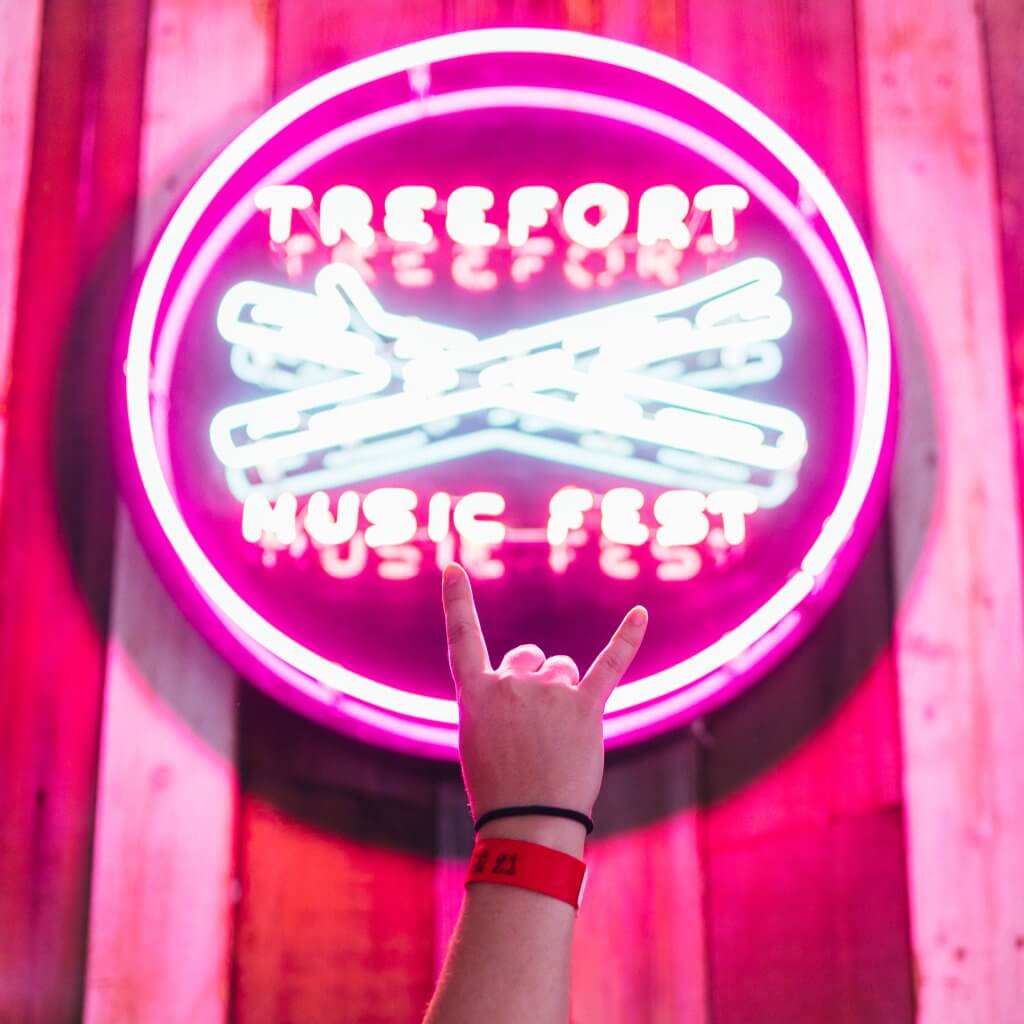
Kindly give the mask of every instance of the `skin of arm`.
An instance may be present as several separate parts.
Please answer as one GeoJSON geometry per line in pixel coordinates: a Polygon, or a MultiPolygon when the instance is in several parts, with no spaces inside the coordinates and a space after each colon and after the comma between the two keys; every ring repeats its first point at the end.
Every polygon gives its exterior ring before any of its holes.
{"type": "MultiPolygon", "coordinates": [[[[605,703],[640,647],[648,615],[642,607],[632,609],[583,677],[568,656],[547,657],[536,645],[523,645],[507,653],[496,670],[492,666],[475,608],[469,579],[461,567],[453,563],[445,569],[442,585],[450,663],[460,712],[460,759],[473,819],[492,809],[513,805],[546,804],[591,813],[604,774],[602,716],[605,703]]],[[[576,911],[567,903],[524,889],[480,883],[469,886],[438,985],[423,1024],[564,1024],[568,1020],[571,953],[576,911]]],[[[582,859],[585,833],[583,825],[567,819],[530,816],[491,821],[478,833],[482,838],[505,837],[535,842],[582,859]]]]}

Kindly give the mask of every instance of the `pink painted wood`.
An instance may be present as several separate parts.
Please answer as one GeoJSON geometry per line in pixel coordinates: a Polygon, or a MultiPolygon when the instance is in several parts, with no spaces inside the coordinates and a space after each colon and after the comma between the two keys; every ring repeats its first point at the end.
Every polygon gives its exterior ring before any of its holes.
{"type": "Polygon", "coordinates": [[[1015,421],[1018,459],[1018,502],[1024,516],[1024,134],[1020,126],[1020,112],[1024,107],[1024,20],[1017,0],[987,0],[983,7],[988,79],[991,96],[993,143],[998,182],[998,208],[1002,238],[1003,276],[1008,340],[1010,347],[1010,379],[1012,408],[1015,421]]]}
{"type": "MultiPolygon", "coordinates": [[[[240,807],[240,899],[236,942],[233,1020],[247,1023],[279,1019],[283,1006],[298,1019],[322,1019],[341,1004],[355,1018],[370,1021],[413,1020],[425,1007],[433,981],[438,922],[445,922],[444,898],[431,857],[434,817],[418,813],[413,839],[422,852],[382,849],[359,839],[367,817],[389,816],[405,805],[406,789],[422,787],[417,772],[397,761],[396,780],[371,756],[360,761],[359,746],[309,727],[282,713],[273,749],[267,749],[267,734],[260,726],[278,710],[257,694],[244,693],[240,743],[243,789],[240,807]],[[306,793],[278,784],[295,774],[297,759],[312,756],[318,767],[304,771],[306,793]],[[353,765],[354,785],[335,781],[332,767],[340,760],[353,765]],[[326,819],[324,827],[309,827],[308,816],[326,819]],[[293,879],[301,873],[305,883],[295,886],[293,879]]],[[[279,0],[274,71],[275,92],[278,97],[321,73],[384,48],[445,30],[441,3],[405,2],[383,19],[378,10],[346,0],[279,0]]],[[[427,783],[427,806],[432,809],[433,789],[427,783]]]]}
{"type": "MultiPolygon", "coordinates": [[[[703,760],[708,940],[715,1024],[782,1020],[907,1021],[913,1011],[902,837],[896,677],[886,646],[891,609],[887,538],[882,533],[839,602],[803,646],[755,690],[708,721],[710,741],[703,760]],[[888,940],[884,955],[866,955],[882,934],[888,940]],[[872,865],[858,860],[869,849],[872,865]]],[[[822,165],[857,220],[864,222],[866,191],[861,152],[854,1],[813,5],[800,0],[740,1],[691,10],[690,60],[752,101],[790,133],[822,165]]]]}
{"type": "Polygon", "coordinates": [[[921,1024],[972,1024],[1019,1019],[1024,996],[1024,789],[1020,784],[1021,737],[1024,733],[1024,644],[1019,507],[1008,393],[1008,371],[991,127],[977,5],[967,0],[861,1],[860,32],[872,223],[905,370],[901,444],[897,464],[892,517],[899,600],[894,651],[900,678],[912,930],[921,1024]]]}
{"type": "MultiPolygon", "coordinates": [[[[206,647],[170,601],[141,550],[124,510],[118,517],[110,651],[106,678],[85,1020],[97,1024],[158,1020],[165,1024],[227,1020],[234,893],[237,781],[235,772],[237,683],[233,672],[206,647]]],[[[136,252],[144,253],[175,198],[201,163],[266,104],[269,89],[273,12],[267,4],[206,3],[200,13],[186,0],[154,0],[150,17],[141,170],[142,191],[136,239],[136,252]]]]}
{"type": "MultiPolygon", "coordinates": [[[[375,1024],[418,1021],[427,1007],[433,984],[432,936],[434,912],[431,895],[434,864],[429,856],[414,857],[380,844],[363,842],[290,812],[282,813],[278,802],[251,793],[246,800],[241,830],[243,901],[238,933],[235,1020],[247,1024],[341,1020],[375,1024]]],[[[358,812],[358,801],[311,785],[300,798],[308,814],[339,822],[358,812]]],[[[429,829],[429,819],[409,822],[429,829]]]]}
{"type": "Polygon", "coordinates": [[[659,1024],[683,1021],[700,1023],[712,1021],[707,949],[706,876],[701,819],[698,805],[699,753],[696,741],[685,733],[610,764],[594,818],[602,825],[587,849],[588,881],[574,946],[572,1020],[627,1024],[637,1019],[659,1024]]]}
{"type": "Polygon", "coordinates": [[[327,1020],[338,1014],[366,1022],[415,1021],[426,1006],[434,980],[436,911],[433,839],[438,783],[452,772],[351,743],[282,708],[249,686],[241,695],[239,772],[243,787],[239,821],[239,901],[236,921],[232,1020],[240,1023],[327,1020]]]}
{"type": "MultiPolygon", "coordinates": [[[[575,1020],[902,1023],[913,1016],[909,913],[924,1024],[1015,1021],[1024,995],[1024,808],[1017,779],[1024,720],[1019,480],[1015,479],[1008,380],[1020,395],[1024,373],[1007,365],[1008,339],[1022,367],[1019,237],[1019,4],[983,0],[996,136],[992,140],[978,12],[968,0],[737,3],[687,8],[670,0],[405,2],[387,14],[343,0],[315,3],[154,0],[146,52],[144,0],[80,3],[13,4],[0,45],[0,120],[7,132],[0,162],[0,212],[16,216],[24,195],[26,234],[0,240],[0,371],[13,341],[0,540],[0,1018],[44,1022],[79,1019],[100,681],[107,681],[98,818],[92,881],[87,1020],[313,1020],[339,1008],[359,1020],[416,1019],[458,910],[467,836],[458,778],[379,757],[305,724],[245,689],[239,726],[234,675],[200,644],[152,576],[124,517],[118,525],[112,644],[105,649],[111,482],[86,449],[53,463],[52,384],[66,355],[107,336],[125,285],[123,253],[106,280],[110,302],[75,330],[74,299],[134,204],[136,135],[144,130],[137,246],[141,249],[186,178],[277,89],[281,92],[338,63],[439,30],[500,23],[565,25],[676,51],[739,89],[789,129],[823,165],[874,237],[898,331],[904,378],[904,441],[896,471],[892,531],[900,616],[889,648],[891,554],[883,535],[838,610],[780,672],[706,724],[707,748],[681,737],[611,764],[575,960],[575,1020]],[[85,485],[69,536],[56,515],[61,486],[85,485]],[[32,113],[34,33],[42,40],[37,107],[32,113]],[[1004,217],[1002,261],[993,151],[998,157],[1004,217]],[[148,101],[141,119],[138,89],[144,53],[148,101]],[[905,890],[904,828],[910,848],[910,898],[905,890]],[[1000,266],[1012,284],[1004,311],[1000,266]],[[862,124],[870,175],[862,174],[862,124]]],[[[102,421],[98,397],[77,422],[102,421]]]]}
{"type": "Polygon", "coordinates": [[[0,484],[2,484],[4,439],[6,431],[6,409],[10,387],[10,367],[24,210],[27,189],[42,20],[42,0],[29,0],[13,6],[7,13],[6,29],[0,40],[0,125],[6,143],[0,149],[0,223],[7,227],[0,237],[0,484]]]}
{"type": "MultiPolygon", "coordinates": [[[[117,234],[133,202],[141,85],[143,5],[135,0],[113,0],[100,6],[53,0],[45,5],[30,157],[22,154],[20,166],[29,168],[16,296],[4,460],[4,498],[0,509],[0,843],[0,1019],[42,1024],[77,1021],[81,1013],[98,727],[104,658],[113,483],[104,440],[95,427],[103,422],[104,341],[113,332],[113,309],[86,298],[88,282],[99,280],[116,295],[127,287],[127,258],[117,234]],[[69,371],[78,386],[67,388],[69,371]]],[[[30,25],[6,10],[5,27],[30,25]]]]}

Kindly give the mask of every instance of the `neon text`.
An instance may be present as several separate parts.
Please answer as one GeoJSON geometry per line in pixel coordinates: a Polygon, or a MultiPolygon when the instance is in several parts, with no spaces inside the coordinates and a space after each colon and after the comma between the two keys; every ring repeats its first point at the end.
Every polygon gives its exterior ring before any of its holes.
{"type": "MultiPolygon", "coordinates": [[[[331,187],[321,196],[314,222],[323,246],[335,246],[347,238],[363,253],[372,250],[381,231],[392,243],[428,247],[436,238],[436,230],[426,214],[443,211],[443,227],[451,242],[470,248],[493,248],[503,242],[512,247],[524,247],[532,236],[556,220],[568,241],[588,251],[605,250],[624,235],[633,212],[630,194],[607,182],[589,182],[574,189],[562,200],[555,188],[544,185],[527,185],[512,190],[504,207],[503,225],[490,220],[498,203],[492,189],[478,185],[459,186],[442,202],[436,189],[428,185],[402,185],[393,189],[385,196],[379,227],[372,225],[377,212],[369,194],[357,186],[346,184],[331,187]]],[[[708,221],[714,244],[726,248],[736,236],[736,215],[749,206],[749,193],[736,184],[711,184],[698,189],[692,196],[674,184],[664,184],[645,189],[636,205],[637,241],[647,247],[663,241],[679,251],[691,245],[694,223],[708,221]]],[[[262,186],[253,194],[256,208],[268,214],[269,240],[284,246],[293,238],[296,213],[310,216],[315,206],[312,190],[296,184],[262,186]]]]}

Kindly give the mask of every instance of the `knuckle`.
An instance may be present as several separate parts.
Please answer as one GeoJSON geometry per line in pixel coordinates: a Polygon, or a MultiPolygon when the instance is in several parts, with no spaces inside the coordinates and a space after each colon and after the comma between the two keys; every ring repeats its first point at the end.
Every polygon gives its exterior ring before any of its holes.
{"type": "Polygon", "coordinates": [[[535,656],[542,656],[540,649],[536,644],[521,644],[509,651],[507,657],[509,658],[518,657],[526,655],[535,656]]]}
{"type": "Polygon", "coordinates": [[[544,660],[544,654],[536,644],[524,644],[509,650],[504,657],[501,664],[504,670],[513,674],[519,674],[535,670],[544,660]]]}
{"type": "Polygon", "coordinates": [[[548,659],[548,663],[549,667],[566,671],[570,673],[578,674],[578,667],[574,659],[566,655],[555,655],[548,659]]]}
{"type": "Polygon", "coordinates": [[[448,637],[450,644],[457,644],[468,638],[472,632],[472,628],[468,622],[458,620],[453,622],[448,622],[448,637]]]}
{"type": "Polygon", "coordinates": [[[601,663],[608,671],[617,675],[625,671],[628,661],[624,653],[617,647],[611,647],[604,652],[601,659],[601,663]]]}

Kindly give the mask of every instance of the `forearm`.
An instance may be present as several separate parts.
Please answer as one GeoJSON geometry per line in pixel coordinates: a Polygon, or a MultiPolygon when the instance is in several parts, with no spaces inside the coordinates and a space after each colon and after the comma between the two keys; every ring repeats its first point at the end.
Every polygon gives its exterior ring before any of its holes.
{"type": "MultiPolygon", "coordinates": [[[[568,1021],[572,940],[577,912],[568,903],[521,888],[480,883],[469,886],[435,997],[424,1020],[426,1024],[564,1024],[568,1021]]],[[[572,822],[523,820],[494,823],[485,829],[484,835],[524,839],[558,849],[577,857],[582,857],[584,835],[582,827],[572,822]]]]}
{"type": "MultiPolygon", "coordinates": [[[[548,657],[533,643],[509,650],[496,669],[492,668],[466,572],[454,563],[445,567],[442,589],[451,668],[459,705],[459,754],[474,815],[542,806],[571,810],[577,817],[589,815],[599,792],[604,766],[602,711],[640,645],[648,619],[644,608],[632,608],[584,676],[567,656],[548,657]]],[[[580,863],[587,825],[558,814],[552,815],[503,815],[486,823],[478,832],[481,838],[519,841],[486,843],[471,864],[471,882],[436,993],[424,1024],[567,1024],[575,906],[583,879],[580,863]],[[560,851],[574,860],[525,847],[526,842],[560,851]]]]}
{"type": "Polygon", "coordinates": [[[481,884],[468,889],[436,995],[427,1013],[425,1024],[567,1024],[568,1017],[570,960],[575,913],[569,905],[523,889],[481,884]]]}

